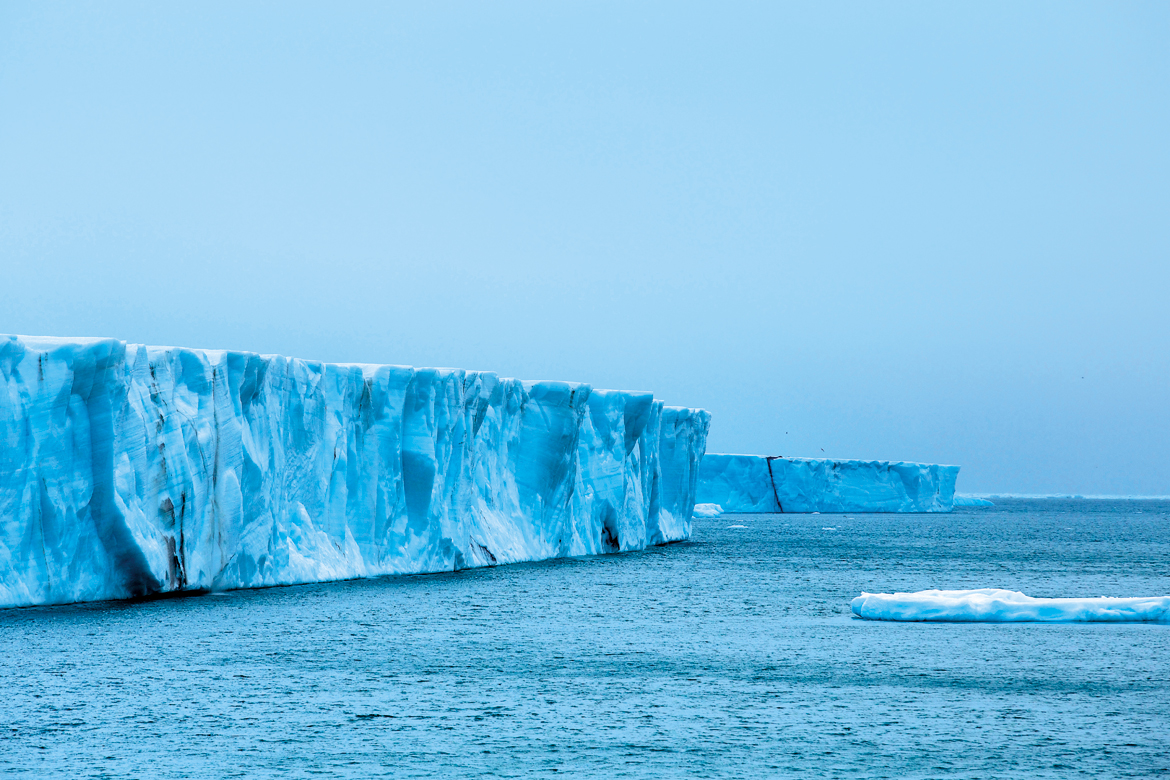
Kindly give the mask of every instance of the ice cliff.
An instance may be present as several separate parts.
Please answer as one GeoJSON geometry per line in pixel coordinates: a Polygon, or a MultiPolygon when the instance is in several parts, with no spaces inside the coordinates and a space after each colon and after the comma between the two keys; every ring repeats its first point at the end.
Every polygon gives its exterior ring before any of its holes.
{"type": "Polygon", "coordinates": [[[959,466],[897,462],[766,457],[750,455],[708,454],[702,459],[696,502],[717,505],[726,513],[893,512],[951,512],[959,466]]]}
{"type": "Polygon", "coordinates": [[[111,339],[56,339],[0,335],[0,606],[92,601],[188,590],[245,588],[395,574],[447,571],[466,567],[637,549],[687,538],[710,417],[702,410],[666,407],[650,394],[597,390],[583,384],[510,380],[487,372],[314,362],[269,355],[134,345],[111,339]]]}

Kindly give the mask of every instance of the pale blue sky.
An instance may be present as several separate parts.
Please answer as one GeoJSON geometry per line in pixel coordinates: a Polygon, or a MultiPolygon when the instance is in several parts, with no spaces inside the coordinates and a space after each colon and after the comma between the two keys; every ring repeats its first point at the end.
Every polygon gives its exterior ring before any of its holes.
{"type": "Polygon", "coordinates": [[[510,4],[165,4],[0,4],[0,332],[113,336],[139,342],[274,352],[324,360],[458,366],[637,390],[714,412],[710,450],[960,463],[960,491],[1170,494],[1170,3],[510,4]]]}

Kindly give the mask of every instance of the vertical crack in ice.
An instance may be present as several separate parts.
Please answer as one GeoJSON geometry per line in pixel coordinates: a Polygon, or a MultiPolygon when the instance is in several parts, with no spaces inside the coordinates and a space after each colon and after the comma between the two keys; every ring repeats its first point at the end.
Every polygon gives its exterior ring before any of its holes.
{"type": "Polygon", "coordinates": [[[778,459],[782,459],[784,456],[767,456],[767,463],[770,482],[773,494],[779,513],[784,513],[783,505],[780,500],[776,485],[774,472],[772,466],[772,461],[778,459]]]}

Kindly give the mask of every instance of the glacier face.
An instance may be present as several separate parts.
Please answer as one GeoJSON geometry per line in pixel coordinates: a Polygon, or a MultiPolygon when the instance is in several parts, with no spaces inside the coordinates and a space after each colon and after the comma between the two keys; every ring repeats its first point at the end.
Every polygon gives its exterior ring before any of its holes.
{"type": "Polygon", "coordinates": [[[898,462],[789,458],[726,454],[706,454],[702,460],[696,502],[719,505],[725,513],[896,512],[951,512],[959,466],[898,462]]]}
{"type": "Polygon", "coordinates": [[[668,407],[650,394],[602,390],[567,382],[525,382],[485,372],[317,362],[252,353],[141,346],[110,339],[54,339],[0,335],[0,607],[123,598],[175,591],[258,587],[394,574],[436,572],[485,565],[636,549],[688,538],[694,497],[710,419],[706,411],[668,407]]]}
{"type": "Polygon", "coordinates": [[[851,602],[851,611],[862,619],[922,622],[932,621],[947,622],[1170,622],[1170,596],[1159,597],[1033,598],[1019,592],[1001,589],[976,589],[972,590],[930,590],[911,593],[877,594],[863,593],[851,602]]]}

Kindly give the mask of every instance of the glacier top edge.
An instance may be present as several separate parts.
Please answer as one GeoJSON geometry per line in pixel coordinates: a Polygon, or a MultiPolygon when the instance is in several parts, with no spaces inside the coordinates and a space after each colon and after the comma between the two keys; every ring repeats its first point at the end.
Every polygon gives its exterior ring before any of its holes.
{"type": "MultiPolygon", "coordinates": [[[[85,336],[81,337],[38,336],[22,334],[0,334],[0,341],[18,342],[27,350],[33,352],[49,352],[76,347],[84,348],[104,344],[115,345],[128,352],[144,349],[149,353],[184,352],[200,355],[211,364],[217,364],[229,357],[258,358],[265,361],[280,360],[294,361],[310,366],[323,368],[328,367],[361,371],[367,377],[382,369],[403,370],[417,372],[435,372],[441,375],[456,374],[491,377],[503,382],[521,382],[525,387],[546,386],[557,386],[572,390],[581,389],[595,390],[588,382],[545,379],[530,380],[503,376],[494,371],[448,367],[412,366],[403,364],[355,362],[334,362],[301,358],[274,353],[263,353],[246,350],[201,348],[166,345],[152,345],[130,342],[112,337],[85,336]]],[[[648,391],[607,390],[606,393],[634,396],[654,395],[648,391]]]]}
{"type": "Polygon", "coordinates": [[[955,464],[917,462],[909,461],[893,461],[873,459],[822,457],[815,458],[792,456],[771,456],[741,453],[706,453],[705,458],[747,458],[772,459],[803,463],[869,464],[897,466],[895,465],[926,467],[935,466],[947,468],[961,468],[955,464]]]}

